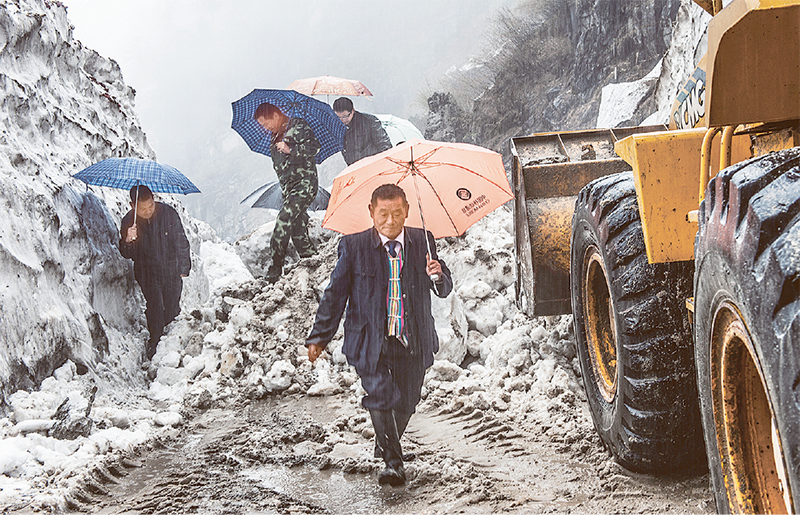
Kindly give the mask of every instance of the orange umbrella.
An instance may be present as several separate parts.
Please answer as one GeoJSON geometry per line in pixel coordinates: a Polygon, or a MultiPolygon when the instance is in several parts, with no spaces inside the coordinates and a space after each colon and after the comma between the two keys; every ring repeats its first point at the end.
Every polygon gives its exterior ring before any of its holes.
{"type": "Polygon", "coordinates": [[[345,79],[326,75],[326,76],[303,79],[296,80],[290,84],[288,88],[307,95],[332,95],[355,96],[372,96],[372,94],[364,84],[356,80],[345,79]]]}
{"type": "Polygon", "coordinates": [[[413,139],[390,149],[363,159],[349,166],[334,179],[329,203],[322,226],[341,233],[349,234],[365,230],[373,225],[367,209],[372,193],[379,185],[390,183],[397,184],[405,190],[411,206],[407,226],[427,228],[436,238],[461,235],[469,227],[494,209],[513,199],[500,154],[478,146],[461,143],[450,143],[413,139]],[[415,198],[419,209],[414,209],[415,198]]]}

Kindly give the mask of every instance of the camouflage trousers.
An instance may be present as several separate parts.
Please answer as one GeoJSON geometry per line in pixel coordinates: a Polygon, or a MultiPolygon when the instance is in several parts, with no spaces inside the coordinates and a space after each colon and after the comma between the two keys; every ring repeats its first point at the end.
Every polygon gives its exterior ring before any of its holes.
{"type": "Polygon", "coordinates": [[[309,220],[307,209],[316,196],[318,188],[318,179],[316,171],[302,171],[298,171],[281,179],[280,183],[283,196],[283,203],[276,220],[270,243],[273,266],[283,266],[290,239],[301,257],[312,255],[316,252],[308,233],[308,224],[309,220]]]}

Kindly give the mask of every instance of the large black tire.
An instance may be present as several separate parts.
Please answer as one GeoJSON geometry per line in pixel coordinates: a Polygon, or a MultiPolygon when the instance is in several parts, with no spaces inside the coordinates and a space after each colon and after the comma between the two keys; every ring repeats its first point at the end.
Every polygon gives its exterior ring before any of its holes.
{"type": "Polygon", "coordinates": [[[632,174],[622,173],[595,180],[580,191],[573,220],[571,248],[571,297],[577,347],[584,385],[596,429],[605,445],[620,464],[634,471],[665,473],[704,465],[705,461],[696,386],[692,337],[685,300],[692,295],[693,262],[648,264],[632,174]]]}
{"type": "Polygon", "coordinates": [[[700,210],[698,235],[696,240],[695,317],[696,356],[702,416],[713,491],[718,512],[795,513],[800,506],[800,287],[800,148],[793,148],[746,161],[723,170],[710,183],[700,210]]]}

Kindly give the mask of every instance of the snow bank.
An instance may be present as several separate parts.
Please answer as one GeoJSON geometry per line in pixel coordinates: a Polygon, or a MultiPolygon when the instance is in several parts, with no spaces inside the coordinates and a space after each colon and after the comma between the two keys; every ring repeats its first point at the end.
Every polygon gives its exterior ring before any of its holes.
{"type": "MultiPolygon", "coordinates": [[[[73,37],[63,4],[42,0],[5,1],[0,7],[0,88],[3,100],[0,106],[0,198],[5,214],[0,221],[0,336],[0,415],[8,408],[8,395],[19,388],[34,388],[68,358],[99,381],[132,381],[138,370],[143,334],[142,298],[131,274],[132,263],[120,257],[117,247],[119,218],[128,210],[126,191],[87,186],[69,177],[90,164],[112,156],[155,158],[133,109],[135,92],[124,83],[117,63],[85,48],[73,37]]],[[[195,255],[195,273],[186,282],[186,302],[205,300],[208,286],[202,276],[202,265],[195,255]]],[[[199,248],[199,224],[188,219],[180,208],[195,254],[199,248]]]]}

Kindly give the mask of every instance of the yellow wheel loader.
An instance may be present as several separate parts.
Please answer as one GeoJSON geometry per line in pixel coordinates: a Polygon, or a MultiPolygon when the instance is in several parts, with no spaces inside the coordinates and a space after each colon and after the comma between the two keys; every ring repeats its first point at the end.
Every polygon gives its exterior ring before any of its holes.
{"type": "Polygon", "coordinates": [[[573,314],[578,359],[593,422],[604,444],[621,464],[636,471],[669,472],[708,463],[717,511],[740,513],[796,513],[800,508],[800,0],[734,0],[723,7],[721,0],[694,0],[712,15],[708,31],[708,53],[677,95],[668,127],[659,126],[538,134],[512,139],[516,234],[518,303],[531,315],[573,314]]]}

